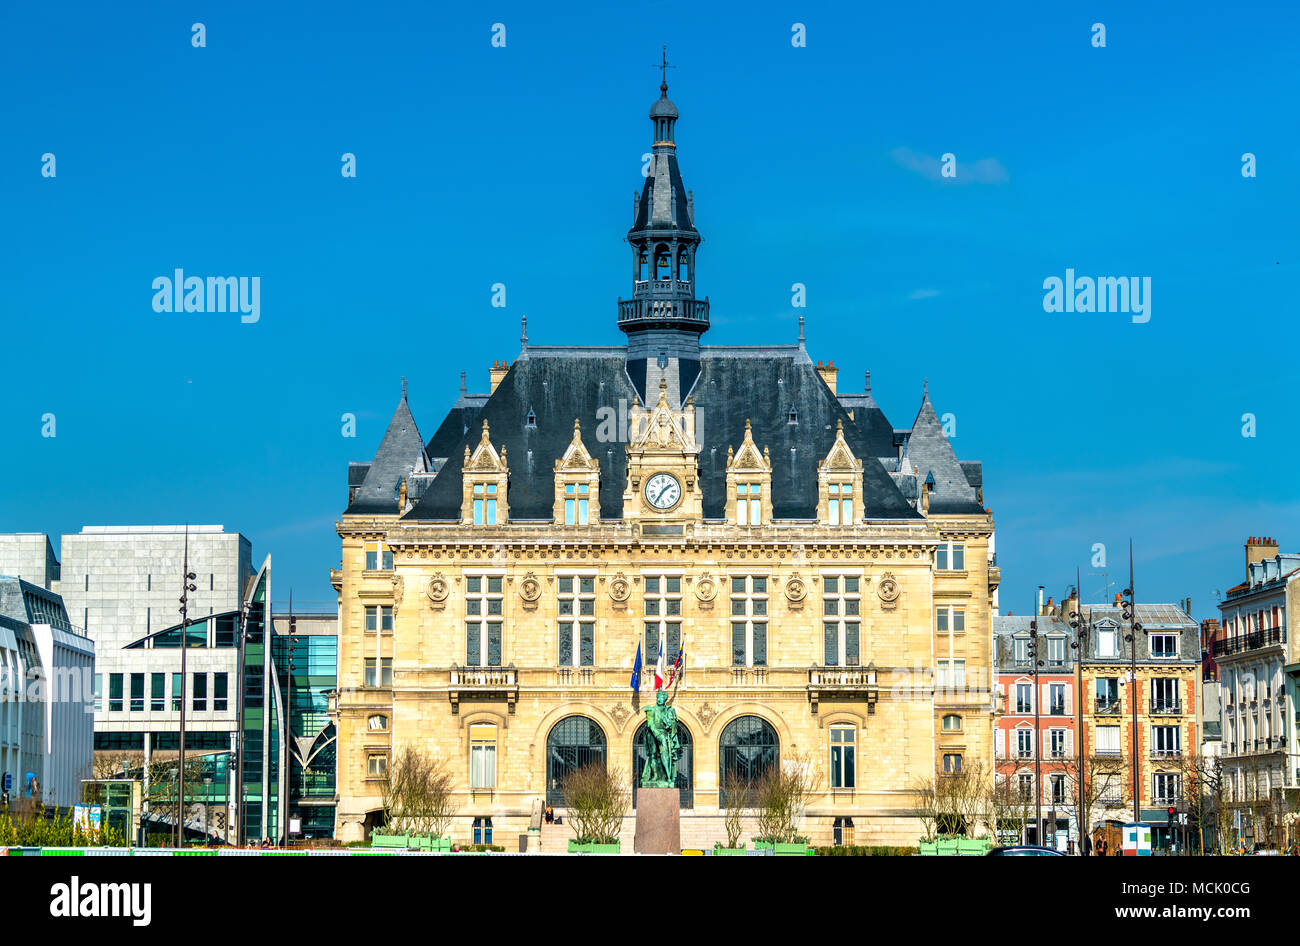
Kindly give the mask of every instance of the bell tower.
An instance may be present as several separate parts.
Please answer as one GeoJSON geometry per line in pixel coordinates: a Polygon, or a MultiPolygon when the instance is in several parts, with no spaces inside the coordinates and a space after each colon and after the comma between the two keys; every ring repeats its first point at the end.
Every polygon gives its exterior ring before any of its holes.
{"type": "Polygon", "coordinates": [[[627,369],[644,406],[657,390],[661,379],[665,382],[669,404],[679,409],[699,373],[699,337],[709,326],[709,302],[695,298],[696,254],[702,239],[694,224],[693,195],[685,189],[677,160],[674,128],[680,113],[667,96],[665,48],[660,87],[661,95],[649,111],[653,134],[651,161],[642,192],[634,201],[634,220],[626,238],[632,250],[633,274],[633,298],[618,300],[618,327],[628,335],[627,369]]]}

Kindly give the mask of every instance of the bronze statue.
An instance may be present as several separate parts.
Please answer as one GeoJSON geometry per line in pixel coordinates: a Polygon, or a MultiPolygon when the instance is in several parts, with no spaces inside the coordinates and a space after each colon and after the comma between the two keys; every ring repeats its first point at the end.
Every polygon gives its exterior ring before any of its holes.
{"type": "Polygon", "coordinates": [[[647,758],[641,773],[640,787],[652,788],[676,788],[677,766],[681,748],[677,725],[677,713],[669,703],[666,691],[658,690],[655,705],[645,707],[646,725],[644,739],[647,758]]]}

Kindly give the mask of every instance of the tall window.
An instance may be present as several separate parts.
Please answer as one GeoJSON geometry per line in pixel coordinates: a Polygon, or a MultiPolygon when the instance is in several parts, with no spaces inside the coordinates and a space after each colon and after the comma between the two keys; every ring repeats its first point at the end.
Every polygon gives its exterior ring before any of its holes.
{"type": "Polygon", "coordinates": [[[546,782],[547,802],[552,805],[565,805],[563,782],[568,775],[590,765],[607,766],[607,740],[601,727],[590,718],[574,715],[560,720],[551,730],[547,738],[547,759],[546,782]]]}
{"type": "Polygon", "coordinates": [[[849,525],[854,522],[852,484],[845,483],[841,484],[828,484],[829,500],[829,525],[849,525]]]}
{"type": "Polygon", "coordinates": [[[123,710],[123,675],[120,673],[109,674],[109,712],[119,712],[123,710]]]}
{"type": "Polygon", "coordinates": [[[103,674],[96,673],[93,677],[94,711],[97,713],[102,711],[103,705],[103,692],[102,688],[103,674]]]}
{"type": "Polygon", "coordinates": [[[941,570],[965,570],[964,555],[964,543],[941,543],[936,550],[936,569],[941,570]]]}
{"type": "Polygon", "coordinates": [[[194,673],[192,676],[192,709],[197,712],[206,711],[207,707],[207,673],[194,673]]]}
{"type": "Polygon", "coordinates": [[[842,576],[828,575],[823,577],[823,608],[824,666],[858,666],[860,662],[860,577],[848,575],[842,576]]]}
{"type": "Polygon", "coordinates": [[[1026,638],[1017,638],[1013,640],[1013,655],[1015,663],[1019,666],[1028,666],[1030,662],[1029,651],[1029,640],[1026,638]]]}
{"type": "Polygon", "coordinates": [[[1065,776],[1061,774],[1052,774],[1050,778],[1051,800],[1053,804],[1060,805],[1066,803],[1066,791],[1065,776]]]}
{"type": "Polygon", "coordinates": [[[1154,755],[1159,756],[1176,756],[1180,754],[1180,728],[1176,726],[1152,726],[1152,743],[1154,755]]]}
{"type": "Polygon", "coordinates": [[[1156,712],[1167,712],[1174,711],[1179,707],[1178,692],[1178,680],[1171,678],[1151,678],[1150,683],[1152,690],[1152,710],[1156,712]]]}
{"type": "Polygon", "coordinates": [[[365,611],[365,629],[367,633],[391,634],[393,630],[393,608],[389,606],[366,606],[365,611]]]}
{"type": "Polygon", "coordinates": [[[164,711],[166,707],[166,675],[162,673],[152,673],[150,681],[150,711],[164,711]]]}
{"type": "Polygon", "coordinates": [[[392,687],[392,658],[365,658],[365,671],[364,686],[377,686],[392,687]]]}
{"type": "Polygon", "coordinates": [[[470,788],[475,789],[490,789],[496,787],[497,756],[497,726],[489,724],[476,724],[470,726],[470,788]]]}
{"type": "Polygon", "coordinates": [[[647,576],[645,580],[644,605],[644,626],[645,634],[644,651],[646,664],[652,665],[657,656],[661,634],[664,638],[666,659],[671,662],[681,645],[681,576],[647,576]]]}
{"type": "Polygon", "coordinates": [[[767,621],[768,611],[767,578],[763,576],[732,576],[730,597],[732,640],[732,666],[767,666],[767,621]]]}
{"type": "Polygon", "coordinates": [[[1158,804],[1165,804],[1176,803],[1179,799],[1179,778],[1178,774],[1162,773],[1156,773],[1153,777],[1153,792],[1155,800],[1158,804]]]}
{"type": "Polygon", "coordinates": [[[943,756],[943,771],[948,774],[955,774],[962,772],[962,755],[959,753],[945,753],[943,756]]]}
{"type": "Polygon", "coordinates": [[[476,816],[472,821],[473,844],[492,846],[492,835],[493,829],[491,816],[476,816]]]}
{"type": "Polygon", "coordinates": [[[727,785],[735,783],[746,785],[753,789],[768,771],[779,764],[780,752],[777,734],[768,721],[756,716],[742,716],[730,722],[724,729],[719,740],[719,806],[728,808],[727,785]]]}
{"type": "Polygon", "coordinates": [[[131,712],[143,711],[144,707],[144,673],[132,673],[130,676],[130,703],[129,708],[131,712]]]}
{"type": "Polygon", "coordinates": [[[1049,731],[1050,744],[1050,753],[1052,758],[1065,758],[1067,751],[1067,731],[1064,729],[1054,728],[1049,731]]]}
{"type": "Polygon", "coordinates": [[[558,580],[558,666],[567,667],[577,666],[589,667],[594,665],[594,617],[595,597],[593,576],[559,576],[558,580]]]}
{"type": "Polygon", "coordinates": [[[1117,656],[1117,630],[1114,628],[1101,628],[1097,631],[1098,649],[1098,657],[1108,658],[1117,656]]]}
{"type": "Polygon", "coordinates": [[[1030,758],[1033,754],[1033,733],[1031,729],[1025,728],[1016,729],[1017,743],[1017,756],[1021,758],[1030,758]]]}
{"type": "Polygon", "coordinates": [[[499,576],[481,576],[471,575],[466,577],[465,605],[466,609],[466,666],[502,666],[503,578],[499,576]]]}
{"type": "Polygon", "coordinates": [[[1096,706],[1098,711],[1105,711],[1110,710],[1118,706],[1119,699],[1118,678],[1114,677],[1096,678],[1095,684],[1096,706]]]}
{"type": "Polygon", "coordinates": [[[392,551],[381,542],[368,542],[365,546],[365,570],[390,570],[394,568],[392,551]]]}
{"type": "Polygon", "coordinates": [[[589,521],[590,484],[585,483],[565,483],[565,525],[586,525],[589,521]]]}
{"type": "Polygon", "coordinates": [[[941,607],[936,609],[936,631],[940,634],[950,634],[965,633],[965,617],[964,608],[950,607],[941,607]]]}
{"type": "Polygon", "coordinates": [[[854,726],[832,726],[830,730],[830,768],[832,789],[851,789],[855,787],[855,744],[856,730],[854,726]]]}
{"type": "Polygon", "coordinates": [[[1032,684],[1026,683],[1021,683],[1016,685],[1016,708],[1015,712],[1018,714],[1027,714],[1033,712],[1032,703],[1032,696],[1033,688],[1032,684]]]}
{"type": "Polygon", "coordinates": [[[1046,638],[1047,664],[1050,666],[1059,667],[1063,666],[1065,662],[1066,640],[1064,637],[1055,636],[1046,638]]]}
{"type": "Polygon", "coordinates": [[[940,688],[965,688],[965,659],[942,659],[937,661],[936,686],[940,688]]]}
{"type": "Polygon", "coordinates": [[[1049,684],[1050,710],[1050,715],[1066,715],[1065,684],[1049,684]]]}
{"type": "Polygon", "coordinates": [[[762,521],[761,502],[761,483],[738,483],[737,488],[737,521],[739,525],[744,526],[748,525],[753,526],[760,525],[762,521]]]}
{"type": "Polygon", "coordinates": [[[1033,776],[1028,774],[1020,774],[1018,777],[1018,786],[1019,796],[1021,800],[1032,800],[1033,796],[1033,776]]]}
{"type": "Polygon", "coordinates": [[[473,485],[473,524],[478,525],[497,525],[497,483],[478,483],[473,485]]]}
{"type": "Polygon", "coordinates": [[[853,817],[844,816],[834,818],[833,825],[833,844],[839,846],[853,846],[855,837],[853,817]]]}
{"type": "Polygon", "coordinates": [[[224,672],[213,673],[213,711],[224,712],[228,710],[228,674],[224,672]]]}
{"type": "Polygon", "coordinates": [[[176,712],[180,712],[183,696],[183,676],[179,673],[172,673],[172,688],[171,711],[176,712]]]}
{"type": "Polygon", "coordinates": [[[384,753],[370,753],[367,758],[367,776],[371,778],[382,778],[387,775],[388,767],[388,756],[384,753]]]}

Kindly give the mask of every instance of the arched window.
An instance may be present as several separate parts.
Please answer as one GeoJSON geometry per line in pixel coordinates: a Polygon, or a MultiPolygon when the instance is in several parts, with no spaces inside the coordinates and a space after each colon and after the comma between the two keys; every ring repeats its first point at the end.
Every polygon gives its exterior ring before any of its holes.
{"type": "Polygon", "coordinates": [[[368,717],[368,729],[371,731],[386,731],[389,727],[389,721],[387,716],[380,714],[375,714],[368,717]]]}
{"type": "Polygon", "coordinates": [[[679,252],[678,259],[678,272],[677,279],[684,282],[690,280],[689,255],[686,248],[682,248],[679,252]]]}
{"type": "Polygon", "coordinates": [[[776,732],[768,722],[757,716],[742,716],[729,723],[722,732],[719,743],[719,807],[727,807],[726,786],[734,779],[755,789],[759,781],[769,770],[779,764],[779,742],[776,732]]]}
{"type": "MultiPolygon", "coordinates": [[[[693,746],[690,731],[679,720],[677,728],[680,750],[678,761],[676,787],[679,789],[682,809],[693,809],[693,746]]],[[[647,728],[643,721],[634,735],[632,768],[633,780],[633,794],[632,803],[635,808],[641,773],[647,761],[648,755],[645,742],[647,728]]]]}
{"type": "Polygon", "coordinates": [[[590,765],[606,766],[607,744],[605,734],[598,724],[586,717],[574,715],[560,720],[551,730],[547,738],[546,786],[547,803],[556,806],[564,806],[563,780],[571,773],[590,765]]]}
{"type": "Polygon", "coordinates": [[[954,714],[950,714],[943,717],[943,729],[946,731],[960,731],[962,728],[962,716],[954,714]]]}
{"type": "Polygon", "coordinates": [[[648,261],[647,254],[644,249],[638,250],[637,265],[637,281],[645,281],[648,277],[647,271],[648,261]]]}
{"type": "Polygon", "coordinates": [[[671,279],[672,258],[670,250],[667,245],[661,244],[656,247],[655,253],[656,263],[655,262],[656,270],[655,278],[658,280],[667,280],[671,279]]]}

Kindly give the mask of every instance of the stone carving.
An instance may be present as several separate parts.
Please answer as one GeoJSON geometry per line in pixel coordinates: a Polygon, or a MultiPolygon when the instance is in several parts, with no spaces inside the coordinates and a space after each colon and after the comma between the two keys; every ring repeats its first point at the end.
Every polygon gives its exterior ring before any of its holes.
{"type": "Polygon", "coordinates": [[[614,704],[609,712],[621,731],[628,719],[631,715],[631,711],[625,703],[620,702],[614,704]]]}
{"type": "Polygon", "coordinates": [[[541,583],[532,571],[528,571],[520,583],[519,588],[519,593],[522,600],[524,609],[529,611],[536,610],[541,593],[541,583]]]}
{"type": "Polygon", "coordinates": [[[614,577],[610,583],[609,590],[609,594],[611,599],[616,602],[623,602],[627,601],[631,593],[630,584],[625,574],[620,571],[614,577]]]}
{"type": "Polygon", "coordinates": [[[426,592],[432,604],[434,610],[443,610],[450,591],[448,581],[440,571],[429,580],[426,592]]]}
{"type": "Polygon", "coordinates": [[[898,599],[901,593],[899,586],[891,573],[885,572],[877,586],[877,593],[882,603],[882,610],[892,610],[896,608],[898,599]]]}
{"type": "Polygon", "coordinates": [[[702,704],[697,713],[698,717],[707,732],[710,727],[717,715],[716,710],[707,702],[702,704]]]}
{"type": "Polygon", "coordinates": [[[796,572],[789,577],[785,584],[784,592],[791,610],[801,610],[807,595],[806,585],[802,577],[796,572]]]}
{"type": "Polygon", "coordinates": [[[394,574],[391,578],[391,582],[394,598],[393,611],[394,621],[396,619],[403,601],[404,589],[404,580],[400,574],[394,574]]]}
{"type": "Polygon", "coordinates": [[[717,593],[717,583],[710,573],[705,572],[695,584],[695,591],[700,604],[701,610],[707,611],[712,609],[717,593]]]}

